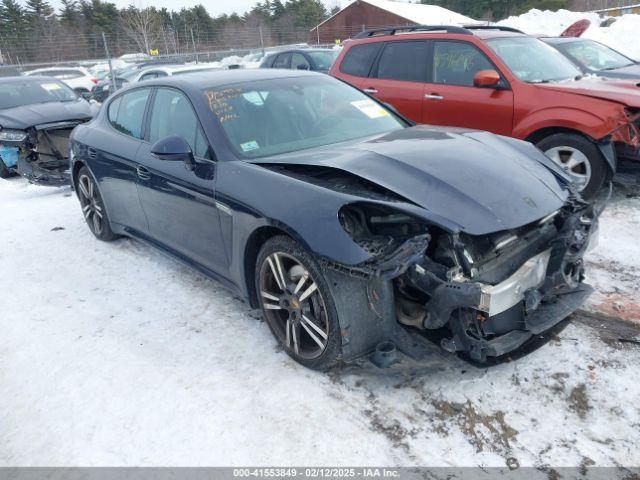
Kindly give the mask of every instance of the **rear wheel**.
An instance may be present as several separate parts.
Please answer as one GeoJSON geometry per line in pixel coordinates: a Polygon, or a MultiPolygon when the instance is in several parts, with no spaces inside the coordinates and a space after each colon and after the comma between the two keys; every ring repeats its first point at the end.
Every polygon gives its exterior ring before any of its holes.
{"type": "Polygon", "coordinates": [[[267,241],[259,253],[256,266],[256,289],[262,311],[266,321],[275,337],[289,355],[300,364],[316,370],[325,370],[334,366],[339,362],[341,354],[341,341],[339,324],[333,299],[321,268],[313,257],[292,239],[284,236],[277,236],[267,241]]]}
{"type": "Polygon", "coordinates": [[[603,185],[608,175],[608,168],[602,154],[595,144],[587,138],[577,134],[554,134],[540,141],[537,146],[572,179],[585,200],[593,199],[603,185]]]}
{"type": "Polygon", "coordinates": [[[76,185],[83,214],[88,225],[92,233],[99,239],[105,241],[110,241],[116,238],[116,236],[111,229],[107,213],[99,190],[94,180],[87,167],[82,167],[78,172],[76,185]]]}

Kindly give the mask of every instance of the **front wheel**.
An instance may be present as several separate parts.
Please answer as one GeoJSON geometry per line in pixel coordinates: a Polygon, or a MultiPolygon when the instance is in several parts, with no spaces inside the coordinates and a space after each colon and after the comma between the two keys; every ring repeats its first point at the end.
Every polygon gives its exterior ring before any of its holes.
{"type": "Polygon", "coordinates": [[[570,177],[585,200],[592,200],[603,185],[608,175],[608,167],[602,154],[595,144],[587,138],[577,134],[554,134],[542,140],[536,145],[570,177]]]}
{"type": "Polygon", "coordinates": [[[103,241],[109,241],[114,240],[116,236],[111,229],[109,219],[100,193],[97,185],[87,167],[82,167],[78,172],[76,185],[83,214],[88,225],[92,233],[99,239],[103,241]]]}
{"type": "Polygon", "coordinates": [[[333,298],[320,266],[312,255],[287,236],[276,236],[267,241],[259,252],[256,265],[256,289],[263,315],[273,334],[284,349],[295,361],[309,368],[317,370],[326,370],[334,366],[341,360],[341,339],[338,318],[333,298]]]}

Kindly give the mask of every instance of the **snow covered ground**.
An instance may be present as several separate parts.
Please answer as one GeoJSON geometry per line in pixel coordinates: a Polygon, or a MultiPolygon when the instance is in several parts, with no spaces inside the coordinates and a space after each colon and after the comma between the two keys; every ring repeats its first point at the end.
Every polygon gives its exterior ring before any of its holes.
{"type": "Polygon", "coordinates": [[[565,10],[560,10],[556,12],[533,9],[528,12],[519,16],[515,16],[502,20],[497,24],[515,27],[531,35],[542,34],[540,35],[558,36],[568,27],[575,22],[582,19],[587,19],[591,21],[591,27],[583,34],[583,38],[590,38],[605,44],[635,59],[640,61],[640,41],[638,41],[638,31],[640,31],[640,15],[634,14],[627,14],[618,18],[608,27],[599,27],[603,20],[598,14],[586,12],[576,12],[565,10]]]}
{"type": "MultiPolygon", "coordinates": [[[[614,322],[579,316],[565,329],[554,334],[551,341],[525,358],[490,368],[476,368],[434,347],[431,358],[419,365],[409,361],[382,371],[365,362],[331,374],[314,373],[297,365],[278,349],[267,327],[240,301],[214,282],[136,242],[125,239],[108,244],[95,241],[83,221],[76,198],[69,191],[29,186],[22,179],[0,180],[0,422],[0,466],[31,465],[369,465],[506,466],[507,461],[521,466],[640,465],[637,443],[640,426],[640,383],[635,381],[640,363],[640,345],[617,339],[638,340],[638,329],[614,322]]],[[[589,262],[598,287],[632,293],[638,286],[639,259],[636,236],[640,213],[640,199],[619,195],[602,220],[602,243],[589,262]]]]}

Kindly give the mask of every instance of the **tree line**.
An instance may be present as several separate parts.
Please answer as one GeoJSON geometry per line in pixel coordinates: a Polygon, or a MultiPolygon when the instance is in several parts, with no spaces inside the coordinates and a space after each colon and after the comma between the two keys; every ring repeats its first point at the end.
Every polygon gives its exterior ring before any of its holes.
{"type": "Polygon", "coordinates": [[[106,55],[102,36],[104,32],[112,57],[127,53],[148,53],[170,54],[232,48],[238,49],[308,41],[309,29],[321,22],[337,10],[329,11],[320,0],[266,0],[259,2],[249,11],[243,14],[225,14],[212,17],[203,5],[173,11],[163,8],[131,6],[120,10],[114,3],[102,0],[61,0],[61,7],[56,11],[47,0],[26,0],[24,6],[16,0],[0,0],[0,54],[5,63],[49,62],[101,58],[106,55]]]}

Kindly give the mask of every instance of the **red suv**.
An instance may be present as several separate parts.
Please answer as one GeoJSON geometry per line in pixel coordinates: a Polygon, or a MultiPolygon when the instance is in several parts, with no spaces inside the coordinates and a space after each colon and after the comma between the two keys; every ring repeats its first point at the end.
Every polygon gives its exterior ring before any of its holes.
{"type": "Polygon", "coordinates": [[[632,81],[583,78],[579,69],[556,50],[538,39],[506,27],[489,27],[415,26],[366,31],[346,42],[330,73],[393,107],[414,122],[480,129],[533,142],[572,176],[585,198],[591,198],[616,169],[616,157],[640,160],[640,88],[632,81]]]}

